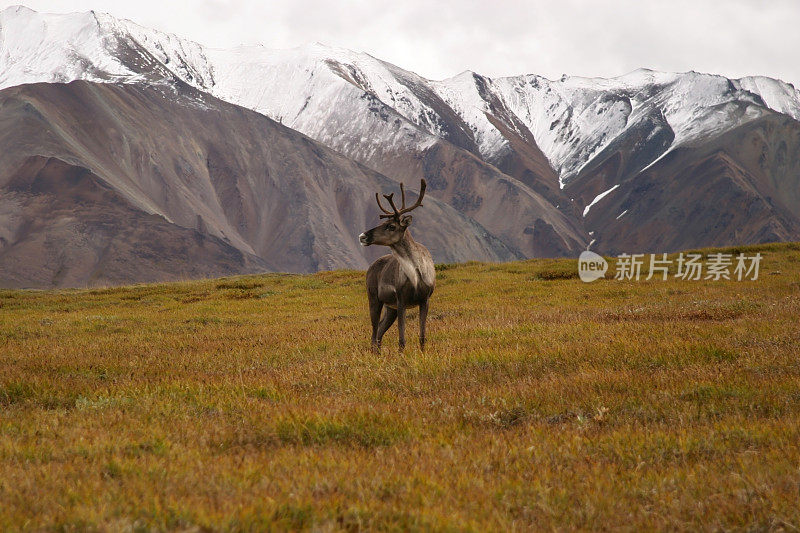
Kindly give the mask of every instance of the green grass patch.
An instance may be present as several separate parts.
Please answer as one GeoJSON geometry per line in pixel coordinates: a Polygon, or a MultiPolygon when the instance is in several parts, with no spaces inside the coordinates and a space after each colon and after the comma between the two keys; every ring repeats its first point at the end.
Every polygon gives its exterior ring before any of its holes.
{"type": "Polygon", "coordinates": [[[279,440],[284,443],[304,445],[354,445],[370,448],[382,446],[389,446],[408,437],[408,430],[403,424],[389,418],[368,413],[350,415],[340,418],[314,417],[289,417],[280,419],[276,425],[276,432],[279,440]]]}

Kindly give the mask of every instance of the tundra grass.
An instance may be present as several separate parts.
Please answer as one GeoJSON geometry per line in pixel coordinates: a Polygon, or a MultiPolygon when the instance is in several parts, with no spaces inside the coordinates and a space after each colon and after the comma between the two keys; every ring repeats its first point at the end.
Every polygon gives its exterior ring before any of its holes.
{"type": "Polygon", "coordinates": [[[407,353],[398,354],[396,328],[387,335],[381,356],[368,351],[370,329],[362,272],[340,271],[307,275],[264,275],[181,283],[70,291],[0,291],[0,530],[473,530],[797,530],[800,517],[800,245],[786,244],[747,248],[764,256],[757,281],[615,281],[609,277],[587,285],[577,279],[576,260],[537,260],[503,264],[440,265],[429,320],[429,348],[422,354],[416,347],[417,321],[411,312],[407,353]]]}

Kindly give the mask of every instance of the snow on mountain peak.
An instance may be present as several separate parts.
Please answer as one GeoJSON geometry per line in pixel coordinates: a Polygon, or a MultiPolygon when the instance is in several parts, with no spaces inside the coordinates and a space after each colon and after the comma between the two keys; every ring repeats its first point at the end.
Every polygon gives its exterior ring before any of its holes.
{"type": "Polygon", "coordinates": [[[0,12],[0,88],[34,82],[64,82],[76,79],[88,79],[96,81],[112,81],[133,75],[110,50],[114,47],[113,36],[103,32],[93,12],[62,14],[42,14],[21,6],[14,6],[0,12]]]}
{"type": "Polygon", "coordinates": [[[771,78],[763,76],[751,76],[736,80],[742,89],[758,95],[764,101],[765,105],[774,110],[791,116],[797,120],[800,120],[800,92],[791,84],[771,78]]]}
{"type": "Polygon", "coordinates": [[[98,82],[125,83],[147,81],[152,83],[168,79],[173,74],[189,84],[197,86],[213,85],[213,77],[201,45],[172,35],[145,28],[127,20],[92,11],[64,14],[40,13],[21,6],[14,6],[0,12],[0,88],[36,82],[67,82],[79,79],[98,82]]]}
{"type": "Polygon", "coordinates": [[[11,17],[15,16],[35,14],[37,12],[25,6],[20,4],[16,4],[8,7],[0,11],[0,20],[7,20],[11,17]]]}
{"type": "Polygon", "coordinates": [[[767,107],[800,119],[798,111],[799,95],[787,84],[760,81],[756,78],[733,80],[721,76],[694,72],[671,73],[640,69],[614,78],[567,77],[554,81],[533,75],[494,79],[493,89],[532,132],[536,141],[560,176],[562,188],[581,172],[587,163],[631,127],[642,127],[642,120],[649,120],[652,127],[661,128],[668,127],[674,136],[671,144],[661,155],[679,146],[690,144],[699,137],[705,139],[761,116],[767,107]]]}
{"type": "Polygon", "coordinates": [[[477,151],[489,161],[509,148],[509,141],[497,126],[499,120],[525,137],[530,134],[558,174],[564,188],[587,164],[631,128],[650,129],[652,134],[671,139],[659,157],[670,150],[716,134],[761,116],[768,108],[800,120],[800,94],[792,85],[766,77],[748,77],[737,80],[697,72],[667,73],[642,68],[614,78],[563,77],[555,81],[533,74],[493,79],[468,71],[441,81],[432,81],[367,54],[317,43],[280,51],[253,44],[220,51],[102,13],[43,14],[18,5],[0,11],[0,88],[32,82],[66,82],[78,79],[117,83],[170,83],[179,80],[224,100],[253,109],[363,161],[398,143],[425,148],[440,138],[459,139],[460,146],[477,151]]]}

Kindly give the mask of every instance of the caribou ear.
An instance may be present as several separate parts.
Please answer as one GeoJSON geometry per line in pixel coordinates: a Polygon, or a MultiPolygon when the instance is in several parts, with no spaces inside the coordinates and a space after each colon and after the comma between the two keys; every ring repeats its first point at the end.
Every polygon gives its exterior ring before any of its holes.
{"type": "Polygon", "coordinates": [[[412,221],[412,216],[410,215],[405,215],[400,218],[400,225],[404,227],[406,227],[410,225],[412,221]]]}

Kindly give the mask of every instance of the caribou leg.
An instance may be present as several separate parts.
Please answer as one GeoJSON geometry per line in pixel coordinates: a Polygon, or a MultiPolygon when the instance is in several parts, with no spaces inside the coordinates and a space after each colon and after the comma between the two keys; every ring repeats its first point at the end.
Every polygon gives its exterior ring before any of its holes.
{"type": "Polygon", "coordinates": [[[404,350],[406,342],[405,341],[405,325],[406,311],[405,304],[401,302],[398,302],[397,313],[398,328],[399,338],[399,351],[401,352],[404,350]]]}
{"type": "Polygon", "coordinates": [[[372,330],[371,345],[373,350],[377,350],[378,338],[377,334],[380,322],[382,307],[383,309],[383,304],[378,299],[376,294],[374,298],[370,294],[369,302],[370,320],[371,318],[372,330]]]}
{"type": "Polygon", "coordinates": [[[379,325],[377,333],[377,342],[375,346],[377,352],[380,352],[382,338],[391,325],[393,324],[397,316],[397,310],[389,307],[385,307],[383,317],[379,325]]]}
{"type": "Polygon", "coordinates": [[[428,311],[428,301],[427,299],[420,303],[419,308],[420,334],[420,349],[424,351],[426,339],[426,323],[428,311]]]}

